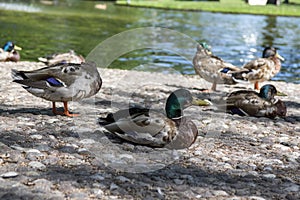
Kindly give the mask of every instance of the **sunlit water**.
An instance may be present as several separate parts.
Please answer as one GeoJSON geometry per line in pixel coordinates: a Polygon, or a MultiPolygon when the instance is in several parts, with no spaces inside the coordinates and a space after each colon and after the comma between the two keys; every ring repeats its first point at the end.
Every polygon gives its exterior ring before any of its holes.
{"type": "MultiPolygon", "coordinates": [[[[279,52],[286,60],[282,65],[282,71],[272,80],[283,80],[289,82],[300,83],[300,56],[299,52],[300,44],[300,18],[251,15],[238,15],[203,12],[188,12],[124,7],[116,6],[111,3],[68,0],[69,1],[33,1],[25,3],[29,1],[6,1],[0,2],[0,17],[1,37],[0,41],[3,45],[7,40],[11,40],[23,48],[21,52],[22,60],[35,60],[39,57],[56,52],[63,52],[72,49],[85,56],[99,44],[112,36],[127,30],[142,27],[162,27],[177,31],[186,35],[199,42],[204,41],[211,45],[214,54],[236,65],[241,66],[246,62],[261,56],[262,51],[265,46],[276,46],[279,52]],[[105,10],[95,8],[95,4],[106,4],[105,10]]],[[[174,42],[165,42],[161,39],[156,49],[140,49],[122,55],[112,63],[110,67],[127,69],[136,68],[140,70],[159,71],[166,73],[171,73],[175,71],[185,74],[194,74],[191,60],[196,50],[196,46],[183,45],[179,46],[183,54],[173,51],[175,41],[179,38],[174,38],[174,42]]],[[[149,39],[141,37],[136,39],[136,43],[149,39]]]]}

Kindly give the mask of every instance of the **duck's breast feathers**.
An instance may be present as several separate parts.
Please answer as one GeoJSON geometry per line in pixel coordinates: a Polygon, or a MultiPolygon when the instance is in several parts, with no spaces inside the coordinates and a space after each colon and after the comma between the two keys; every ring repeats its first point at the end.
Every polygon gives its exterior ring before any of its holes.
{"type": "Polygon", "coordinates": [[[166,145],[166,148],[171,149],[182,149],[190,147],[196,140],[198,135],[198,131],[197,127],[192,120],[187,117],[184,117],[184,116],[179,119],[174,120],[176,124],[177,130],[176,129],[176,134],[170,143],[166,145]]]}

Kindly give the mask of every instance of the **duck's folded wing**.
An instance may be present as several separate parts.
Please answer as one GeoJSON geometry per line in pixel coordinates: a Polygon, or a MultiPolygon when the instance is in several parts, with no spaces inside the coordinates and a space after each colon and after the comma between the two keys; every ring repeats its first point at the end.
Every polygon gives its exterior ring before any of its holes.
{"type": "Polygon", "coordinates": [[[117,121],[104,126],[104,128],[113,133],[114,132],[122,133],[131,132],[143,133],[147,133],[152,136],[154,136],[158,134],[165,126],[165,121],[162,119],[152,119],[148,117],[140,116],[142,117],[134,118],[136,119],[126,118],[120,119],[117,121]]]}
{"type": "Polygon", "coordinates": [[[164,119],[152,119],[148,117],[137,117],[139,118],[131,119],[127,118],[125,119],[121,119],[113,123],[104,126],[105,129],[123,139],[137,144],[146,145],[154,147],[161,147],[170,142],[168,132],[163,130],[166,125],[164,119]]]}
{"type": "Polygon", "coordinates": [[[165,141],[160,137],[154,137],[150,134],[148,133],[144,133],[133,131],[129,131],[122,134],[118,133],[119,132],[114,132],[117,136],[127,141],[129,141],[138,144],[150,146],[155,147],[163,147],[165,144],[166,146],[166,141],[165,141]]]}
{"type": "Polygon", "coordinates": [[[275,63],[271,60],[266,58],[258,58],[258,59],[251,61],[245,64],[242,68],[247,69],[255,69],[255,70],[270,66],[271,65],[275,63]]]}
{"type": "Polygon", "coordinates": [[[255,116],[259,117],[260,116],[265,116],[267,111],[268,112],[273,112],[273,107],[272,103],[253,95],[254,94],[250,93],[246,95],[245,95],[241,98],[242,97],[238,95],[236,96],[232,96],[227,99],[227,110],[233,114],[246,115],[255,116]]]}

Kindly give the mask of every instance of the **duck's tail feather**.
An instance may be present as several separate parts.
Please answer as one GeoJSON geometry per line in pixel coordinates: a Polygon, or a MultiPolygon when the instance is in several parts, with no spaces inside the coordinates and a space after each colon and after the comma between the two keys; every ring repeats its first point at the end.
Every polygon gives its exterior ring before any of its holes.
{"type": "Polygon", "coordinates": [[[249,82],[248,76],[250,72],[251,74],[252,72],[252,70],[240,70],[242,71],[232,72],[231,75],[233,80],[238,83],[242,83],[249,82]]]}
{"type": "Polygon", "coordinates": [[[17,71],[19,70],[12,69],[11,72],[11,76],[14,82],[15,81],[27,79],[29,78],[21,71],[17,71]]]}

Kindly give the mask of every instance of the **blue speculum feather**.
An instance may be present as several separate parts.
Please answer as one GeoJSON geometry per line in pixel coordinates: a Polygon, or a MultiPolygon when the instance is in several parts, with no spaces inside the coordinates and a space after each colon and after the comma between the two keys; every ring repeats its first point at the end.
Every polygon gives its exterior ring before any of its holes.
{"type": "Polygon", "coordinates": [[[219,72],[226,73],[230,71],[230,69],[228,68],[224,68],[219,72]]]}
{"type": "Polygon", "coordinates": [[[57,86],[55,87],[59,86],[63,86],[63,83],[53,77],[51,77],[45,80],[52,86],[57,86]]]}

